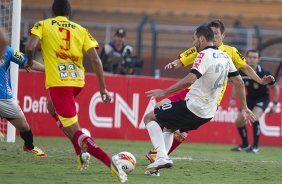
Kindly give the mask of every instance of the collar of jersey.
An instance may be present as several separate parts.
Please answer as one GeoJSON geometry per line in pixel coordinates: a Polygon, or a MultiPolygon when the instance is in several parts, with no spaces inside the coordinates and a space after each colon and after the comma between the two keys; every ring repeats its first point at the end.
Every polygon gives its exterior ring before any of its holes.
{"type": "Polygon", "coordinates": [[[215,46],[208,46],[203,49],[203,50],[210,49],[208,48],[217,49],[215,50],[219,49],[215,46]]]}
{"type": "Polygon", "coordinates": [[[55,19],[62,20],[68,20],[68,18],[64,16],[56,16],[55,19]]]}

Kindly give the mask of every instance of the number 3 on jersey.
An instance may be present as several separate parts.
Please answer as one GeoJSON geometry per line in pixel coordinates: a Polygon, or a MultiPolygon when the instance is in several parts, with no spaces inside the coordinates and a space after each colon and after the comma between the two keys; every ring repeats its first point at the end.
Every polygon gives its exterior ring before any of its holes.
{"type": "Polygon", "coordinates": [[[66,51],[68,51],[70,48],[70,31],[67,29],[61,27],[57,28],[59,29],[59,32],[65,32],[65,37],[61,39],[65,41],[65,46],[61,45],[60,44],[60,48],[66,51]]]}

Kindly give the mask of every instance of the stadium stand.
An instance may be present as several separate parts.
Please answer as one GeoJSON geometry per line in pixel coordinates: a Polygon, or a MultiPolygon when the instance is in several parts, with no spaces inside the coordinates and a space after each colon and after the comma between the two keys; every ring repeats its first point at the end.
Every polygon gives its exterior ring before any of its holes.
{"type": "MultiPolygon", "coordinates": [[[[100,1],[84,0],[72,0],[72,4],[74,9],[72,20],[79,21],[97,23],[108,23],[112,25],[110,35],[112,35],[116,25],[134,25],[127,28],[127,42],[136,47],[136,28],[145,14],[156,20],[159,32],[158,37],[158,50],[157,48],[158,58],[157,67],[161,68],[170,61],[176,58],[178,54],[186,48],[191,46],[191,31],[179,30],[176,29],[172,30],[160,25],[191,26],[195,26],[213,19],[218,18],[223,19],[227,27],[232,27],[236,20],[240,20],[240,23],[246,28],[252,28],[257,24],[264,28],[277,30],[281,28],[282,14],[281,16],[282,0],[213,0],[207,1],[203,0],[193,1],[178,0],[174,1],[166,0],[145,0],[141,1],[125,0],[121,1],[109,0],[100,1]]],[[[43,16],[42,11],[47,12],[52,1],[40,0],[25,0],[23,3],[23,9],[22,14],[24,19],[37,19],[43,16]]],[[[142,71],[143,75],[150,75],[151,40],[152,38],[149,25],[144,29],[143,40],[143,53],[142,58],[145,64],[142,71]]],[[[90,31],[100,43],[102,45],[107,41],[105,27],[88,27],[90,31]]],[[[185,74],[185,70],[176,73],[162,70],[162,76],[169,77],[180,77],[185,74]]],[[[225,43],[229,44],[233,42],[232,38],[239,35],[235,32],[227,32],[228,34],[225,43]]],[[[253,44],[248,47],[256,47],[256,38],[254,33],[251,39],[253,44]]],[[[265,39],[270,39],[277,34],[264,35],[265,39]]],[[[276,64],[269,64],[270,69],[277,67],[276,64]]]]}

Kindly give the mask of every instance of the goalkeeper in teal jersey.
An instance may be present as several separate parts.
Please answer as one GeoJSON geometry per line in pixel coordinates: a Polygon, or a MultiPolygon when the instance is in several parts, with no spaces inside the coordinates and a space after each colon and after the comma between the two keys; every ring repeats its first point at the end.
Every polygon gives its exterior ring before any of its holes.
{"type": "Polygon", "coordinates": [[[44,65],[41,64],[35,61],[32,66],[27,66],[27,60],[26,56],[22,53],[13,49],[7,45],[4,49],[4,53],[0,53],[1,58],[0,61],[0,117],[6,119],[14,126],[20,131],[20,135],[24,142],[23,150],[32,154],[39,157],[46,157],[46,154],[42,150],[38,148],[33,145],[33,135],[31,129],[28,124],[24,115],[15,98],[13,98],[10,77],[10,65],[11,61],[21,66],[25,67],[28,71],[31,69],[44,72],[44,65]]]}

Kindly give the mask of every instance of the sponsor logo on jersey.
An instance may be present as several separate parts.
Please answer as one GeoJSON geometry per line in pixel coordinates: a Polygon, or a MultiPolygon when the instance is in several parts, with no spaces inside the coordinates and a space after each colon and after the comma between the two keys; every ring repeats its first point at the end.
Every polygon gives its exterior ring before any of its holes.
{"type": "Polygon", "coordinates": [[[68,67],[69,70],[75,70],[75,65],[73,64],[69,64],[68,67]]]}
{"type": "Polygon", "coordinates": [[[186,51],[184,57],[187,57],[192,54],[196,52],[196,49],[192,48],[190,48],[190,49],[186,51]]]}
{"type": "Polygon", "coordinates": [[[73,78],[77,78],[77,73],[75,72],[70,72],[70,76],[73,78]]]}
{"type": "Polygon", "coordinates": [[[203,56],[204,58],[205,53],[201,52],[200,52],[195,60],[194,65],[193,63],[193,68],[199,69],[198,68],[199,66],[202,61],[203,56]]]}
{"type": "Polygon", "coordinates": [[[59,71],[65,71],[66,70],[66,66],[64,65],[59,65],[58,68],[59,71]]]}
{"type": "Polygon", "coordinates": [[[62,21],[52,20],[51,23],[52,27],[54,25],[56,25],[60,27],[66,28],[70,28],[74,29],[77,27],[75,25],[68,21],[62,21]]]}
{"type": "Polygon", "coordinates": [[[24,61],[24,58],[22,53],[18,51],[14,50],[14,54],[13,52],[14,57],[20,61],[24,61]]]}
{"type": "Polygon", "coordinates": [[[213,58],[216,58],[214,59],[219,58],[224,58],[228,59],[228,55],[227,57],[226,53],[222,52],[217,53],[219,52],[214,52],[213,54],[213,58]]]}
{"type": "Polygon", "coordinates": [[[66,72],[60,72],[60,78],[67,78],[68,77],[68,73],[66,72]]]}
{"type": "Polygon", "coordinates": [[[245,60],[244,56],[239,52],[237,50],[236,52],[238,55],[242,60],[245,60]]]}
{"type": "Polygon", "coordinates": [[[42,24],[38,22],[36,23],[35,23],[34,27],[35,29],[39,29],[39,28],[41,25],[42,24]]]}
{"type": "Polygon", "coordinates": [[[75,55],[68,54],[61,52],[56,52],[56,57],[59,58],[63,59],[64,60],[69,59],[74,62],[76,62],[80,59],[79,58],[78,56],[73,56],[75,55]]]}

